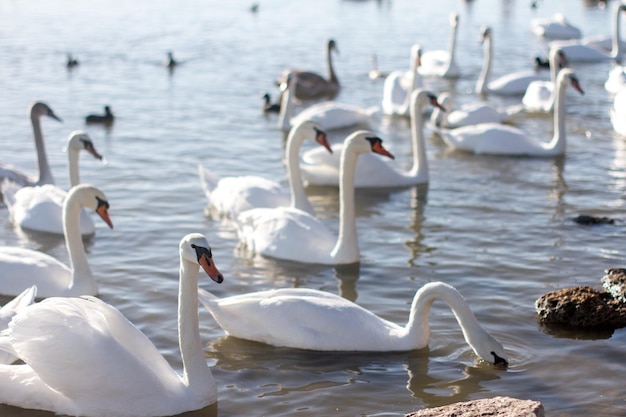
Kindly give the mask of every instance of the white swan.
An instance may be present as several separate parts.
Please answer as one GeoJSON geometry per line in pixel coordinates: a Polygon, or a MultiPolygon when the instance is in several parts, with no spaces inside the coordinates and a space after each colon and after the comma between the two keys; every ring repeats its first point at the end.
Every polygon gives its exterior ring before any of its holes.
{"type": "Polygon", "coordinates": [[[308,121],[303,121],[291,130],[287,139],[285,154],[287,165],[287,174],[290,188],[286,188],[281,184],[272,180],[257,176],[238,176],[217,178],[201,165],[198,166],[200,178],[204,191],[209,203],[209,212],[217,216],[222,216],[232,219],[236,219],[237,214],[243,211],[258,207],[272,207],[289,206],[313,213],[313,209],[306,195],[302,182],[299,164],[299,152],[303,141],[307,138],[314,140],[325,148],[327,152],[332,152],[324,131],[320,130],[318,124],[308,121]]]}
{"type": "Polygon", "coordinates": [[[523,95],[531,82],[537,80],[546,81],[555,80],[558,66],[551,66],[550,72],[542,71],[537,71],[533,69],[517,71],[500,77],[494,80],[490,81],[492,65],[493,45],[493,32],[491,28],[484,26],[481,30],[481,39],[484,49],[484,63],[477,81],[475,90],[477,94],[482,95],[494,94],[501,95],[523,95]]]}
{"type": "Polygon", "coordinates": [[[440,129],[436,130],[448,146],[454,149],[479,154],[532,156],[554,156],[564,154],[566,146],[565,115],[565,93],[568,82],[582,94],[583,92],[576,77],[571,69],[565,68],[559,72],[556,85],[557,93],[554,114],[554,136],[549,142],[544,142],[533,136],[529,136],[526,132],[514,127],[499,124],[489,123],[463,127],[456,129],[448,130],[440,129]]]}
{"type": "Polygon", "coordinates": [[[40,102],[35,102],[29,107],[30,116],[33,129],[39,171],[38,178],[33,178],[19,169],[8,164],[0,163],[0,182],[7,179],[21,186],[32,185],[53,184],[54,181],[47,158],[43,136],[41,128],[41,116],[47,116],[61,122],[59,117],[55,115],[51,108],[47,104],[40,102]]]}
{"type": "Polygon", "coordinates": [[[358,245],[355,215],[354,178],[357,159],[361,153],[373,152],[394,158],[382,145],[382,140],[374,136],[372,132],[362,130],[354,132],[346,138],[341,160],[340,209],[339,232],[338,236],[316,217],[304,211],[288,207],[270,208],[258,208],[242,212],[237,219],[237,230],[241,245],[247,255],[262,255],[274,258],[307,263],[331,265],[351,264],[358,262],[360,257],[358,245]]]}
{"type": "Polygon", "coordinates": [[[430,119],[431,124],[438,127],[449,128],[456,128],[464,126],[485,123],[503,123],[508,121],[522,110],[522,106],[517,105],[509,106],[502,108],[496,108],[485,102],[475,102],[465,104],[451,111],[449,105],[450,97],[448,93],[442,93],[438,96],[437,100],[442,107],[449,110],[444,112],[441,108],[436,107],[432,113],[430,119]]]}
{"type": "Polygon", "coordinates": [[[331,39],[326,43],[326,56],[328,79],[314,72],[291,69],[284,70],[282,75],[277,83],[280,85],[287,81],[288,74],[293,73],[298,75],[295,92],[295,97],[302,100],[307,100],[316,99],[324,97],[332,97],[336,96],[340,88],[340,84],[335,72],[332,59],[332,52],[338,52],[335,40],[331,39]]]}
{"type": "Polygon", "coordinates": [[[383,96],[381,106],[383,114],[390,115],[408,116],[410,113],[410,97],[412,92],[417,88],[422,88],[422,82],[418,69],[420,65],[422,51],[420,45],[415,44],[411,47],[410,62],[410,71],[397,70],[390,73],[385,80],[383,86],[383,96]]]}
{"type": "Polygon", "coordinates": [[[605,90],[612,94],[616,94],[626,86],[626,67],[620,64],[614,63],[609,72],[608,78],[604,84],[605,90]]]}
{"type": "MultiPolygon", "coordinates": [[[[547,81],[541,81],[537,80],[530,83],[527,88],[522,98],[522,104],[525,111],[531,113],[548,113],[553,111],[556,97],[556,93],[553,80],[547,81]]],[[[551,48],[549,56],[550,69],[556,68],[555,76],[558,72],[560,67],[559,62],[567,58],[559,48],[551,48]]]]}
{"type": "Polygon", "coordinates": [[[372,53],[371,58],[371,67],[368,73],[368,76],[372,81],[383,78],[382,79],[386,78],[389,74],[389,72],[380,70],[378,67],[377,55],[372,53]]]}
{"type": "MultiPolygon", "coordinates": [[[[34,231],[58,234],[64,234],[62,214],[63,204],[68,192],[52,184],[22,187],[16,190],[12,187],[3,188],[6,203],[14,223],[24,229],[34,231]]],[[[84,149],[97,159],[102,160],[102,156],[97,152],[89,136],[83,131],[75,131],[69,134],[67,148],[70,184],[72,187],[80,183],[78,166],[79,152],[84,149]]],[[[80,229],[81,235],[93,235],[95,231],[95,224],[87,211],[83,210],[80,216],[80,229]]]]}
{"type": "Polygon", "coordinates": [[[293,115],[294,111],[293,86],[297,84],[298,75],[294,73],[288,74],[286,82],[283,85],[284,89],[281,101],[281,106],[279,114],[278,123],[279,128],[284,131],[288,131],[293,127],[305,121],[312,121],[318,124],[325,130],[333,130],[368,124],[373,116],[381,110],[376,106],[366,108],[334,101],[326,101],[314,104],[306,108],[296,115],[293,115]]]}
{"type": "Polygon", "coordinates": [[[456,43],[459,19],[458,13],[452,13],[450,17],[451,32],[449,40],[448,50],[441,50],[427,51],[423,53],[419,69],[420,75],[427,77],[458,78],[461,75],[455,59],[456,43]]]}
{"type": "Polygon", "coordinates": [[[613,128],[616,132],[622,135],[626,135],[626,89],[624,89],[615,95],[612,107],[610,111],[610,117],[613,128]]]}
{"type": "Polygon", "coordinates": [[[537,36],[549,39],[560,39],[564,40],[571,39],[577,39],[581,38],[582,34],[581,30],[577,27],[568,22],[564,15],[562,13],[558,13],[550,18],[535,18],[531,20],[531,31],[537,36]]]}
{"type": "Polygon", "coordinates": [[[30,409],[47,410],[58,414],[97,417],[145,417],[177,415],[184,412],[201,409],[218,401],[216,383],[206,361],[199,332],[197,285],[200,265],[212,279],[219,283],[224,280],[213,262],[206,238],[199,234],[191,234],[182,239],[180,246],[180,278],[178,300],[178,323],[179,345],[183,366],[182,376],[172,368],[150,340],[115,308],[94,297],[67,298],[56,297],[31,305],[15,316],[8,329],[2,336],[10,341],[12,347],[24,364],[0,365],[0,403],[30,409]]]}
{"type": "Polygon", "coordinates": [[[219,298],[204,290],[199,290],[200,301],[228,335],[277,346],[324,351],[376,351],[380,352],[407,351],[427,347],[430,338],[429,313],[434,301],[443,301],[451,308],[461,328],[466,341],[479,357],[492,364],[508,364],[507,356],[501,344],[483,329],[461,294],[453,287],[442,282],[432,282],[426,284],[416,292],[411,307],[407,324],[402,326],[384,319],[356,304],[337,295],[318,290],[302,288],[288,288],[269,290],[219,298]]]}
{"type": "Polygon", "coordinates": [[[626,11],[626,4],[621,2],[617,2],[614,7],[613,18],[613,34],[611,40],[611,50],[607,51],[602,48],[600,40],[596,39],[595,41],[590,39],[562,41],[553,41],[548,44],[550,48],[559,47],[567,57],[569,62],[586,62],[590,63],[597,62],[603,62],[607,60],[620,60],[622,56],[624,46],[620,35],[621,11],[626,11]]]}
{"type": "MultiPolygon", "coordinates": [[[[0,331],[7,329],[10,321],[15,315],[27,306],[34,302],[37,290],[35,285],[27,288],[20,294],[0,308],[0,331]]],[[[11,353],[3,350],[0,345],[0,364],[7,364],[12,363],[17,360],[17,357],[11,353]]],[[[2,339],[0,336],[0,343],[2,343],[2,339]]]]}
{"type": "MultiPolygon", "coordinates": [[[[410,95],[412,148],[413,162],[411,169],[403,172],[399,172],[380,158],[371,154],[365,154],[360,156],[357,161],[354,187],[361,188],[400,187],[429,182],[428,165],[423,129],[424,129],[423,110],[424,106],[428,104],[436,108],[441,108],[435,96],[426,90],[417,89],[410,95]]],[[[337,143],[332,146],[333,153],[326,155],[314,149],[306,151],[303,155],[302,171],[305,182],[309,185],[337,186],[339,183],[341,159],[344,143],[337,143]]]]}
{"type": "Polygon", "coordinates": [[[93,210],[112,228],[113,226],[108,213],[109,204],[102,192],[93,186],[82,184],[72,188],[68,194],[64,204],[63,216],[65,240],[70,260],[69,267],[50,256],[41,252],[19,247],[0,247],[0,294],[11,295],[16,295],[23,291],[27,286],[37,285],[38,297],[96,295],[98,291],[97,284],[90,269],[79,228],[79,216],[83,207],[93,210]]]}

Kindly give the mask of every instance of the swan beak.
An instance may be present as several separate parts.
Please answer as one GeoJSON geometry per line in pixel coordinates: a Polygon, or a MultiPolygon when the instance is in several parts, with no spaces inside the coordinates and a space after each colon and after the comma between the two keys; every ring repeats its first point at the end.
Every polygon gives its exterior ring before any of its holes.
{"type": "Polygon", "coordinates": [[[382,140],[378,140],[373,142],[372,145],[372,150],[373,152],[381,155],[386,156],[392,159],[395,159],[394,155],[390,153],[387,149],[384,148],[382,144],[382,140]]]}
{"type": "Polygon", "coordinates": [[[579,83],[578,79],[574,78],[571,79],[571,84],[573,88],[577,90],[581,95],[584,95],[584,92],[582,88],[579,83]]]}
{"type": "Polygon", "coordinates": [[[111,229],[113,229],[113,224],[109,216],[108,211],[108,203],[104,202],[107,204],[99,204],[96,210],[96,212],[111,229]]]}
{"type": "Polygon", "coordinates": [[[56,115],[51,111],[46,115],[60,122],[63,122],[63,120],[56,115]]]}
{"type": "Polygon", "coordinates": [[[327,136],[325,132],[319,129],[315,128],[316,136],[316,142],[323,146],[325,148],[326,148],[332,155],[333,151],[327,139],[327,136]]]}
{"type": "Polygon", "coordinates": [[[491,353],[494,357],[494,365],[501,365],[505,367],[505,368],[508,367],[508,361],[505,359],[499,356],[494,352],[491,352],[491,353]]]}
{"type": "Polygon", "coordinates": [[[86,150],[94,157],[99,160],[101,160],[103,159],[102,155],[101,155],[97,152],[95,148],[91,142],[87,142],[86,144],[85,142],[85,150],[86,150]]]}
{"type": "Polygon", "coordinates": [[[207,251],[202,253],[198,259],[199,263],[211,279],[218,283],[223,283],[223,275],[219,271],[212,260],[210,256],[210,252],[207,251]]]}
{"type": "Polygon", "coordinates": [[[439,108],[441,111],[446,112],[448,111],[437,101],[436,97],[432,97],[431,100],[431,105],[434,107],[439,108]]]}

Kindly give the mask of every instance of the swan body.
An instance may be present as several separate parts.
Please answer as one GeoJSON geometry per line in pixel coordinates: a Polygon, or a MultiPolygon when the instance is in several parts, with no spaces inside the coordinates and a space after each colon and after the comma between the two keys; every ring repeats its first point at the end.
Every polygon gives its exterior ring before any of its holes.
{"type": "Polygon", "coordinates": [[[390,73],[385,79],[383,86],[383,96],[381,106],[383,114],[389,115],[410,116],[410,100],[411,92],[417,88],[422,88],[422,83],[418,69],[420,64],[422,52],[420,45],[416,44],[411,47],[410,71],[397,70],[390,73]]]}
{"type": "MultiPolygon", "coordinates": [[[[7,190],[3,189],[7,205],[14,223],[27,230],[63,235],[63,222],[62,218],[63,204],[67,194],[63,189],[51,184],[37,186],[24,187],[14,191],[10,186],[7,190]]],[[[97,152],[89,136],[84,131],[74,131],[69,135],[67,148],[70,183],[74,186],[80,184],[78,166],[79,152],[84,149],[97,159],[102,160],[102,156],[97,152]]],[[[88,212],[83,210],[80,216],[80,230],[82,235],[92,235],[96,232],[94,223],[88,212]]]]}
{"type": "Polygon", "coordinates": [[[482,69],[475,88],[477,94],[482,95],[494,94],[507,96],[516,95],[523,95],[531,82],[536,80],[545,81],[554,80],[556,68],[552,69],[549,73],[544,71],[527,70],[523,70],[504,75],[494,80],[490,81],[491,74],[493,47],[493,30],[489,27],[483,27],[481,31],[481,40],[483,44],[485,57],[482,69]]]}
{"type": "Polygon", "coordinates": [[[378,66],[377,57],[374,53],[371,57],[371,67],[369,72],[368,73],[368,77],[372,80],[382,79],[386,78],[389,74],[389,72],[379,70],[378,66]]]}
{"type": "Polygon", "coordinates": [[[609,93],[616,94],[626,86],[626,68],[622,65],[618,64],[614,64],[610,70],[609,69],[609,74],[604,86],[609,93]]]}
{"type": "Polygon", "coordinates": [[[313,209],[309,202],[303,187],[298,159],[302,142],[307,138],[311,138],[324,147],[327,151],[331,151],[326,135],[315,122],[303,121],[297,125],[291,130],[287,139],[286,154],[289,187],[287,188],[275,181],[257,176],[241,176],[218,178],[200,164],[198,167],[202,185],[209,203],[209,211],[215,215],[229,218],[234,220],[240,212],[258,207],[272,207],[289,206],[313,213],[313,209]]]}
{"type": "Polygon", "coordinates": [[[450,17],[451,32],[448,49],[444,50],[427,51],[423,53],[420,65],[418,70],[421,75],[427,77],[456,78],[460,77],[460,72],[455,60],[456,43],[459,19],[458,13],[453,13],[450,17]]]}
{"type": "Polygon", "coordinates": [[[373,116],[381,110],[377,107],[364,108],[334,101],[327,101],[314,104],[305,109],[297,115],[293,116],[294,108],[293,87],[297,82],[298,76],[294,73],[288,75],[287,80],[284,84],[285,90],[282,97],[280,110],[279,114],[278,125],[283,131],[288,131],[293,127],[305,121],[311,121],[316,123],[326,130],[333,130],[368,124],[373,116]]]}
{"type": "Polygon", "coordinates": [[[567,57],[568,61],[573,62],[585,62],[589,63],[600,62],[604,62],[608,60],[620,60],[622,55],[624,46],[620,36],[621,12],[626,11],[626,4],[619,2],[614,5],[613,20],[613,32],[611,40],[611,51],[604,50],[600,41],[582,40],[553,41],[548,44],[550,48],[556,47],[560,48],[567,57]]]}
{"type": "Polygon", "coordinates": [[[98,291],[97,285],[89,266],[79,228],[79,216],[83,207],[93,210],[112,228],[112,224],[108,212],[109,205],[103,193],[93,186],[82,184],[72,188],[68,194],[64,204],[63,215],[65,241],[70,260],[69,267],[50,256],[41,252],[19,247],[0,247],[0,294],[9,295],[17,295],[30,285],[37,285],[37,295],[43,298],[55,296],[97,295],[98,291]]]}
{"type": "Polygon", "coordinates": [[[478,356],[491,364],[507,363],[507,357],[501,344],[481,327],[462,295],[453,287],[442,282],[431,282],[419,289],[413,299],[407,324],[402,326],[384,319],[352,302],[337,295],[318,290],[302,288],[286,288],[255,292],[222,298],[218,298],[200,288],[199,297],[201,302],[228,335],[277,346],[323,351],[376,351],[380,352],[407,351],[427,347],[430,337],[428,316],[432,303],[441,300],[450,306],[462,329],[465,339],[478,356]]]}
{"type": "Polygon", "coordinates": [[[173,370],[151,341],[115,308],[96,298],[88,296],[72,298],[54,297],[32,305],[24,309],[14,317],[7,330],[0,337],[7,340],[24,364],[0,365],[0,403],[30,409],[47,410],[58,414],[97,417],[144,417],[176,415],[188,411],[201,409],[218,401],[216,383],[206,362],[199,333],[197,284],[200,264],[212,279],[219,283],[224,279],[213,263],[210,248],[203,235],[191,234],[182,239],[180,246],[180,279],[178,301],[178,322],[179,344],[183,365],[182,376],[173,370]]]}
{"type": "Polygon", "coordinates": [[[568,22],[564,15],[561,13],[557,13],[551,18],[536,18],[531,20],[531,31],[537,36],[549,39],[580,39],[582,34],[580,29],[568,22]]]}
{"type": "MultiPolygon", "coordinates": [[[[460,107],[450,111],[445,112],[439,108],[435,108],[430,119],[432,125],[447,128],[455,128],[483,123],[503,123],[511,120],[511,118],[522,110],[521,106],[509,106],[505,108],[499,109],[483,102],[466,103],[460,107]]],[[[441,93],[437,100],[443,108],[448,108],[450,98],[448,93],[441,93]]]]}
{"type": "MultiPolygon", "coordinates": [[[[411,117],[411,130],[413,161],[412,168],[404,172],[400,172],[373,154],[364,154],[359,157],[356,166],[356,173],[354,187],[361,188],[402,187],[429,182],[427,154],[423,131],[424,125],[423,114],[425,105],[429,104],[436,108],[441,108],[435,96],[426,90],[419,89],[412,92],[410,97],[411,117]]],[[[341,157],[344,144],[339,143],[332,146],[333,154],[324,155],[316,149],[309,150],[304,153],[302,169],[304,178],[308,185],[338,186],[340,175],[341,157]]]]}
{"type": "MultiPolygon", "coordinates": [[[[554,83],[551,76],[551,81],[534,81],[529,84],[522,98],[522,104],[525,111],[533,113],[547,113],[553,111],[556,97],[555,92],[554,83]]],[[[559,61],[566,58],[559,48],[552,48],[549,55],[550,68],[556,68],[555,77],[559,70],[559,61]]]]}
{"type": "Polygon", "coordinates": [[[248,255],[261,255],[273,258],[306,263],[332,265],[350,264],[358,262],[360,257],[358,245],[355,215],[354,185],[356,162],[360,154],[372,152],[394,158],[382,145],[382,141],[368,131],[356,131],[346,138],[342,152],[340,190],[340,223],[338,236],[321,221],[312,214],[293,208],[281,207],[277,209],[259,208],[241,212],[237,219],[237,230],[241,245],[248,255]]]}
{"type": "Polygon", "coordinates": [[[335,73],[332,58],[332,52],[338,52],[336,43],[332,38],[327,42],[326,49],[326,59],[327,65],[328,79],[314,72],[290,69],[285,70],[278,82],[279,86],[287,80],[288,74],[293,73],[297,74],[297,79],[294,93],[296,98],[303,100],[310,100],[325,97],[332,97],[336,96],[340,88],[340,83],[335,73]]]}
{"type": "MultiPolygon", "coordinates": [[[[3,306],[0,307],[0,331],[7,329],[10,321],[14,316],[24,308],[34,302],[37,291],[36,285],[27,288],[21,293],[3,306]]],[[[17,357],[13,354],[3,350],[0,345],[0,364],[10,364],[17,360],[17,357]]],[[[0,343],[2,343],[2,338],[0,338],[0,343]]]]}
{"type": "Polygon", "coordinates": [[[613,128],[616,132],[622,135],[626,135],[626,89],[623,89],[615,95],[612,107],[610,111],[610,117],[613,128]]]}
{"type": "Polygon", "coordinates": [[[549,142],[544,142],[534,137],[528,135],[520,129],[509,126],[491,123],[468,126],[450,130],[438,129],[437,132],[448,146],[457,150],[481,154],[531,156],[554,156],[564,154],[566,145],[565,122],[565,94],[567,83],[571,82],[572,86],[582,94],[582,90],[572,70],[565,68],[559,72],[557,79],[557,95],[554,114],[554,136],[549,142]]]}
{"type": "Polygon", "coordinates": [[[41,117],[46,116],[58,121],[62,121],[59,117],[55,115],[51,108],[46,104],[41,102],[35,102],[29,107],[29,111],[32,124],[39,171],[37,178],[34,178],[17,168],[7,164],[0,163],[0,182],[6,179],[20,186],[32,185],[53,184],[54,181],[47,158],[43,134],[41,128],[41,117]]]}

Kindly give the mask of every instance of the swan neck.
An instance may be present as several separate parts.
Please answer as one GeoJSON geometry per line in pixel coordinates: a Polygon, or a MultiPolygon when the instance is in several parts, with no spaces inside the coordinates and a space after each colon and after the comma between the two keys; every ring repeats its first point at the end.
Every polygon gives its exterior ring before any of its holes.
{"type": "Polygon", "coordinates": [[[327,52],[326,50],[327,56],[327,69],[329,80],[330,81],[334,83],[337,82],[337,77],[335,73],[333,63],[332,56],[332,52],[330,47],[327,47],[327,52]]]}
{"type": "Polygon", "coordinates": [[[565,152],[566,141],[565,120],[565,109],[566,105],[565,100],[566,86],[565,82],[557,82],[555,86],[556,92],[556,96],[554,104],[554,131],[553,138],[547,146],[548,148],[553,150],[557,154],[561,154],[565,152]]]}
{"type": "Polygon", "coordinates": [[[313,209],[308,199],[302,182],[301,171],[299,160],[299,152],[302,144],[305,138],[303,134],[296,128],[291,131],[288,137],[286,146],[287,170],[288,180],[291,197],[291,207],[299,209],[313,214],[313,209]]]}
{"type": "MultiPolygon", "coordinates": [[[[413,165],[409,173],[409,176],[417,178],[418,177],[427,180],[428,178],[428,170],[426,149],[423,131],[424,126],[423,107],[421,104],[417,104],[412,108],[411,119],[411,130],[413,154],[413,165]]],[[[437,107],[434,111],[440,110],[437,107]]]]}
{"type": "Polygon", "coordinates": [[[200,336],[198,310],[198,290],[197,292],[199,269],[198,264],[187,260],[180,256],[180,269],[178,303],[178,321],[179,345],[183,366],[183,381],[194,394],[202,398],[206,396],[207,384],[215,385],[211,372],[206,363],[202,342],[200,336]]]}
{"type": "Polygon", "coordinates": [[[68,148],[68,162],[69,172],[70,186],[73,187],[80,184],[79,171],[78,160],[79,162],[79,151],[75,149],[68,148]]]}
{"type": "Polygon", "coordinates": [[[456,25],[451,26],[451,34],[449,40],[448,48],[449,56],[448,65],[447,63],[446,71],[450,69],[454,64],[455,53],[456,47],[457,34],[458,24],[454,24],[456,25]]]}
{"type": "Polygon", "coordinates": [[[344,147],[340,164],[339,193],[340,204],[339,233],[336,244],[331,254],[331,256],[337,264],[345,264],[357,262],[359,259],[359,253],[355,215],[355,189],[354,184],[355,180],[356,166],[358,155],[349,145],[344,147]]]}
{"type": "Polygon", "coordinates": [[[295,89],[295,80],[288,81],[293,85],[293,87],[289,86],[283,93],[281,97],[281,106],[279,114],[278,123],[278,128],[284,131],[289,131],[291,127],[291,118],[292,118],[294,109],[293,108],[294,105],[292,95],[292,88],[295,89]]]}
{"type": "Polygon", "coordinates": [[[471,347],[475,347],[473,342],[479,336],[484,335],[484,330],[480,325],[475,316],[462,296],[457,290],[450,286],[442,283],[432,283],[424,286],[417,292],[413,300],[408,322],[405,328],[407,339],[411,341],[418,340],[420,346],[426,346],[429,339],[429,315],[433,302],[438,301],[442,301],[449,306],[461,328],[465,339],[471,347]]]}
{"type": "Polygon", "coordinates": [[[480,73],[475,89],[477,94],[485,94],[488,92],[487,85],[491,75],[492,59],[493,46],[491,36],[485,38],[483,47],[484,51],[484,57],[483,66],[480,73]]]}
{"type": "Polygon", "coordinates": [[[63,223],[64,233],[72,274],[72,280],[70,288],[74,294],[86,294],[93,295],[98,293],[98,288],[89,265],[80,229],[80,218],[82,209],[81,205],[71,199],[72,194],[70,194],[63,208],[63,223]]]}
{"type": "Polygon", "coordinates": [[[41,126],[40,117],[31,113],[31,120],[33,129],[35,145],[37,154],[37,158],[39,173],[39,177],[37,181],[37,185],[49,184],[53,184],[54,180],[50,168],[47,157],[41,126]]]}
{"type": "Polygon", "coordinates": [[[613,21],[613,31],[612,42],[611,57],[615,59],[621,59],[622,52],[621,37],[621,31],[620,27],[621,21],[621,5],[617,3],[615,10],[615,15],[613,21]]]}

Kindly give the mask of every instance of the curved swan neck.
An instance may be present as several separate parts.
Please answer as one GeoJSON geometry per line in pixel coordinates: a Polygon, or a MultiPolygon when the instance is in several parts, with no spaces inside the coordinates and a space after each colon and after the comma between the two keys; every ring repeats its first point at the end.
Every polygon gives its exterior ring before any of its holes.
{"type": "Polygon", "coordinates": [[[63,223],[65,240],[70,262],[70,267],[72,271],[72,283],[69,285],[73,293],[90,294],[98,294],[98,289],[97,284],[93,277],[85,251],[80,229],[80,217],[82,208],[80,204],[71,198],[76,194],[68,194],[66,203],[63,209],[63,223]]]}
{"type": "Polygon", "coordinates": [[[424,123],[423,112],[423,104],[419,100],[413,102],[411,108],[411,129],[413,153],[413,164],[411,169],[408,173],[409,176],[422,178],[427,181],[428,177],[428,167],[425,142],[423,132],[424,123]]]}
{"type": "Polygon", "coordinates": [[[491,34],[485,38],[483,47],[484,53],[484,59],[483,66],[480,73],[476,86],[475,90],[477,94],[483,95],[488,92],[487,84],[491,74],[492,60],[492,55],[493,47],[492,38],[491,34]]]}
{"type": "Polygon", "coordinates": [[[615,7],[613,23],[613,33],[612,42],[611,57],[615,59],[621,59],[622,52],[621,35],[621,31],[620,27],[621,21],[622,4],[618,3],[615,7]]]}
{"type": "Polygon", "coordinates": [[[80,184],[79,171],[78,160],[79,162],[79,150],[68,147],[68,163],[69,171],[70,187],[80,184]]]}
{"type": "Polygon", "coordinates": [[[39,173],[39,177],[37,183],[38,185],[49,184],[54,184],[54,179],[52,175],[48,161],[43,137],[40,118],[38,115],[31,113],[31,120],[32,124],[37,155],[39,173]]]}
{"type": "Polygon", "coordinates": [[[178,300],[178,321],[179,345],[183,366],[183,381],[198,397],[205,397],[208,384],[215,384],[212,374],[206,362],[199,330],[198,305],[198,296],[197,292],[199,269],[198,264],[187,260],[181,256],[180,261],[179,291],[178,300]]]}
{"type": "Polygon", "coordinates": [[[287,140],[286,151],[287,162],[286,160],[288,180],[291,196],[291,207],[296,208],[313,214],[313,209],[308,199],[302,183],[301,172],[299,160],[299,152],[305,137],[300,128],[296,128],[291,130],[287,140]]]}
{"type": "Polygon", "coordinates": [[[331,253],[331,257],[338,263],[353,263],[358,261],[359,257],[359,253],[355,216],[355,189],[354,184],[355,180],[356,166],[358,155],[350,146],[350,141],[344,145],[340,166],[339,190],[340,208],[339,233],[335,247],[331,253]]]}
{"type": "Polygon", "coordinates": [[[425,285],[417,292],[413,300],[407,325],[405,327],[406,334],[405,335],[408,341],[418,340],[420,346],[426,346],[429,339],[429,315],[433,302],[440,300],[444,302],[450,307],[460,326],[465,339],[470,346],[474,347],[475,336],[485,334],[484,330],[478,321],[461,294],[453,287],[447,284],[440,282],[433,282],[425,285]]]}

